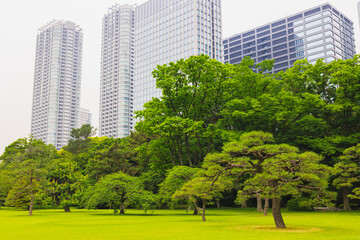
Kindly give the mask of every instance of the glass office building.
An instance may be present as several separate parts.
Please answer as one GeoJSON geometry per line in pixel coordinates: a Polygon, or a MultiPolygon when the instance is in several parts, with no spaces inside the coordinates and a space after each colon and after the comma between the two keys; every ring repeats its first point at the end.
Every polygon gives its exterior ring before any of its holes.
{"type": "Polygon", "coordinates": [[[110,8],[107,14],[103,17],[102,36],[101,69],[100,97],[99,132],[100,136],[117,137],[127,137],[132,129],[133,103],[133,92],[134,60],[134,6],[128,5],[115,5],[110,8]]]}
{"type": "Polygon", "coordinates": [[[353,22],[335,8],[329,4],[324,4],[305,11],[304,11],[259,27],[233,36],[224,40],[224,63],[237,64],[246,56],[250,56],[257,63],[261,62],[266,59],[275,59],[273,71],[278,72],[292,67],[295,61],[299,59],[306,59],[311,63],[317,62],[315,61],[322,57],[327,64],[336,59],[345,59],[352,58],[355,54],[355,47],[353,22]]]}
{"type": "Polygon", "coordinates": [[[100,136],[117,137],[127,137],[134,128],[134,122],[133,117],[134,111],[142,109],[144,104],[154,97],[161,97],[161,91],[156,88],[156,83],[152,73],[156,66],[179,60],[188,58],[193,55],[204,54],[208,55],[212,58],[222,61],[223,57],[222,38],[221,5],[221,0],[150,0],[138,6],[118,5],[111,7],[103,19],[101,75],[100,124],[100,136]]]}
{"type": "Polygon", "coordinates": [[[222,62],[222,33],[221,10],[221,0],[183,0],[179,1],[169,0],[151,0],[136,8],[135,13],[135,72],[134,87],[135,93],[134,106],[134,110],[141,110],[144,104],[152,99],[152,97],[161,97],[161,90],[157,89],[155,80],[152,76],[152,72],[157,66],[181,59],[185,59],[193,55],[205,54],[222,62]]]}
{"type": "Polygon", "coordinates": [[[52,144],[59,150],[63,146],[67,144],[70,137],[70,130],[77,127],[78,115],[80,100],[81,67],[82,65],[82,39],[83,41],[82,29],[74,23],[69,21],[53,21],[38,30],[37,39],[33,92],[32,114],[31,125],[31,134],[37,139],[42,140],[47,144],[52,144]]]}

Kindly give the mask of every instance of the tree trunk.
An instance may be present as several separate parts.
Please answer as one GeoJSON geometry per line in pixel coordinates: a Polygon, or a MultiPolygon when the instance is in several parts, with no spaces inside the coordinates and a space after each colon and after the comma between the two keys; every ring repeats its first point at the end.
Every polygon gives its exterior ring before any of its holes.
{"type": "Polygon", "coordinates": [[[221,208],[221,204],[219,200],[217,198],[216,203],[217,208],[221,208]]]}
{"type": "Polygon", "coordinates": [[[32,190],[31,192],[31,197],[29,209],[29,216],[32,216],[33,208],[34,201],[34,197],[32,193],[32,190]]]}
{"type": "Polygon", "coordinates": [[[125,214],[125,203],[123,202],[121,202],[120,207],[120,214],[125,214]]]}
{"type": "Polygon", "coordinates": [[[32,186],[33,174],[33,170],[31,170],[30,173],[30,179],[29,183],[30,187],[30,197],[31,195],[29,210],[29,216],[32,216],[33,208],[34,200],[34,196],[32,186]]]}
{"type": "Polygon", "coordinates": [[[259,196],[257,196],[257,211],[259,212],[263,212],[262,201],[261,197],[259,196]]]}
{"type": "Polygon", "coordinates": [[[286,226],[283,220],[281,212],[281,200],[277,198],[273,198],[272,201],[272,209],[273,217],[275,222],[276,228],[286,228],[286,226]]]}
{"type": "Polygon", "coordinates": [[[197,208],[195,206],[194,209],[193,215],[198,215],[199,213],[197,208]]]}
{"type": "Polygon", "coordinates": [[[202,221],[206,221],[205,214],[206,202],[203,198],[203,202],[202,217],[202,221]]]}
{"type": "Polygon", "coordinates": [[[179,153],[179,155],[180,165],[183,166],[183,162],[182,149],[181,144],[179,142],[178,138],[176,138],[176,142],[179,153]]]}
{"type": "Polygon", "coordinates": [[[264,211],[264,216],[267,216],[269,205],[269,198],[267,198],[269,197],[265,198],[264,211]]]}
{"type": "Polygon", "coordinates": [[[191,167],[193,167],[193,165],[190,154],[190,148],[188,140],[188,137],[185,137],[185,145],[187,153],[187,156],[190,168],[191,167]]]}
{"type": "Polygon", "coordinates": [[[70,210],[70,206],[67,205],[63,207],[65,212],[72,212],[70,210]]]}
{"type": "Polygon", "coordinates": [[[352,210],[350,206],[350,200],[348,196],[349,192],[349,189],[347,188],[343,188],[343,203],[344,205],[343,210],[347,211],[351,211],[352,210]]]}

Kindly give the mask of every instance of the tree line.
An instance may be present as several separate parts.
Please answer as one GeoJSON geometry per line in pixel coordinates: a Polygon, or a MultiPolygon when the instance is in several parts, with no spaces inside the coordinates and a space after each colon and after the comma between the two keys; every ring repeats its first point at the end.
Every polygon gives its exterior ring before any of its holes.
{"type": "Polygon", "coordinates": [[[19,139],[8,146],[0,158],[0,201],[2,205],[18,207],[28,206],[30,216],[34,206],[60,206],[70,212],[70,207],[89,208],[111,208],[123,215],[127,207],[141,208],[145,211],[161,207],[190,207],[206,221],[206,208],[208,204],[224,205],[235,203],[244,207],[256,203],[257,209],[266,215],[271,202],[274,221],[278,228],[285,228],[280,209],[290,199],[297,199],[300,206],[342,206],[344,210],[351,210],[352,204],[357,207],[360,196],[360,81],[359,55],[347,60],[337,60],[327,64],[320,59],[313,65],[304,60],[297,61],[291,69],[274,74],[270,73],[274,62],[269,59],[256,65],[250,58],[246,58],[238,65],[224,64],[203,55],[156,67],[153,73],[158,88],[162,90],[162,96],[145,104],[143,110],[136,112],[138,122],[130,136],[122,139],[95,137],[95,129],[88,124],[71,131],[71,141],[58,152],[54,147],[32,137],[19,139]]]}

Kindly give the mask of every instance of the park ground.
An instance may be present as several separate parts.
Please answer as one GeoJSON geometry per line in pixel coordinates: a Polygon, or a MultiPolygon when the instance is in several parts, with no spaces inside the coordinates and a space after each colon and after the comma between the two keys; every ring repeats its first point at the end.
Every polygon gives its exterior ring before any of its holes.
{"type": "Polygon", "coordinates": [[[111,210],[84,210],[72,209],[72,213],[65,213],[61,210],[35,210],[32,217],[27,216],[26,211],[4,208],[0,210],[0,240],[14,239],[19,240],[24,239],[29,240],[33,239],[40,240],[59,239],[63,240],[70,239],[100,239],[104,240],[111,239],[138,239],[142,240],[151,239],[181,240],[192,239],[200,240],[213,239],[219,240],[242,239],[246,240],[259,239],[269,239],[273,240],[282,239],[290,240],[295,239],[303,240],[308,239],[340,239],[344,240],[353,239],[360,239],[360,211],[348,212],[288,212],[284,209],[283,216],[288,228],[284,230],[275,229],[272,215],[264,216],[253,209],[208,209],[206,222],[201,222],[201,216],[195,216],[183,210],[157,210],[146,215],[140,210],[127,210],[125,215],[113,215],[111,210]]]}

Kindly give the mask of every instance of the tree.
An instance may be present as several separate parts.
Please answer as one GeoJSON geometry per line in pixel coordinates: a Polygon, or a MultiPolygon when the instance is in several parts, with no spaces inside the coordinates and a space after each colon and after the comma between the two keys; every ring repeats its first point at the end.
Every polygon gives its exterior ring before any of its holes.
{"type": "Polygon", "coordinates": [[[330,171],[328,167],[319,163],[322,159],[319,155],[310,152],[300,153],[298,148],[285,144],[274,144],[275,140],[271,134],[260,132],[249,132],[242,135],[239,141],[229,143],[225,145],[222,153],[212,154],[207,156],[203,166],[209,170],[212,176],[220,177],[225,174],[247,176],[244,180],[241,191],[239,189],[237,202],[242,203],[250,197],[258,197],[272,199],[272,208],[274,220],[277,228],[286,228],[285,224],[282,218],[280,205],[282,197],[290,195],[295,196],[299,196],[303,193],[309,195],[314,203],[320,204],[324,204],[329,202],[334,195],[326,191],[328,177],[330,171]]]}
{"type": "Polygon", "coordinates": [[[129,139],[127,138],[122,139],[106,138],[105,138],[99,140],[88,152],[89,158],[86,167],[86,172],[89,176],[89,178],[95,180],[96,183],[103,176],[121,171],[127,174],[131,175],[135,175],[137,172],[136,161],[136,157],[137,153],[131,147],[129,144],[129,139]]]}
{"type": "MultiPolygon", "coordinates": [[[[200,170],[200,169],[196,168],[192,168],[184,166],[176,166],[169,170],[167,175],[165,179],[160,185],[159,196],[160,196],[162,201],[172,207],[177,204],[176,203],[172,197],[176,191],[181,189],[186,183],[193,179],[200,170]]],[[[194,210],[194,214],[198,213],[196,207],[194,210]]]]}
{"type": "Polygon", "coordinates": [[[75,128],[71,130],[70,135],[71,138],[68,143],[63,149],[74,154],[78,154],[83,152],[89,147],[90,139],[88,139],[96,134],[96,129],[89,124],[85,124],[80,127],[81,128],[75,129],[75,128]]]}
{"type": "Polygon", "coordinates": [[[356,144],[358,145],[352,147],[345,150],[342,156],[340,156],[340,162],[334,166],[334,173],[338,176],[334,179],[333,184],[336,188],[342,190],[343,202],[343,210],[351,210],[349,197],[351,198],[358,199],[360,198],[359,192],[360,188],[354,187],[360,183],[360,144],[356,144]]]}
{"type": "Polygon", "coordinates": [[[315,203],[326,203],[331,200],[332,194],[326,191],[330,169],[326,166],[319,163],[322,158],[317,154],[310,152],[299,153],[298,148],[285,144],[271,144],[264,142],[258,132],[245,134],[236,148],[233,142],[224,147],[225,152],[232,153],[236,153],[236,157],[241,158],[242,166],[248,166],[243,170],[252,172],[252,176],[244,182],[244,186],[243,190],[239,191],[238,198],[245,198],[248,196],[256,196],[260,195],[272,199],[272,210],[276,228],[284,228],[286,227],[281,214],[281,198],[288,195],[299,196],[303,193],[310,195],[311,200],[315,203]]]}
{"type": "Polygon", "coordinates": [[[193,56],[185,60],[181,59],[175,63],[169,63],[168,65],[158,66],[153,73],[158,88],[162,89],[162,97],[154,99],[144,105],[145,109],[136,113],[137,117],[141,120],[136,126],[137,131],[141,130],[149,135],[156,136],[167,147],[172,165],[187,165],[191,167],[201,164],[205,155],[216,148],[217,138],[215,125],[219,118],[219,114],[225,102],[226,90],[229,86],[227,82],[232,73],[233,66],[223,64],[204,55],[199,56],[193,56]]]}
{"type": "Polygon", "coordinates": [[[206,221],[205,213],[206,211],[206,204],[210,204],[212,200],[217,199],[221,197],[221,192],[225,190],[228,182],[218,179],[215,183],[211,178],[205,177],[196,177],[183,185],[181,189],[176,191],[173,195],[173,198],[178,199],[185,199],[193,203],[198,213],[200,213],[202,217],[202,221],[206,221]],[[198,206],[198,202],[202,202],[202,208],[198,206]]]}
{"type": "Polygon", "coordinates": [[[320,59],[314,64],[310,64],[305,60],[298,60],[293,67],[277,74],[272,75],[259,71],[259,74],[248,68],[255,63],[251,60],[246,58],[234,70],[232,81],[232,87],[228,93],[228,99],[221,113],[222,117],[219,121],[218,126],[227,130],[235,130],[243,132],[260,131],[272,133],[277,143],[287,143],[298,147],[302,150],[310,150],[323,155],[325,163],[331,166],[335,163],[335,159],[340,156],[345,149],[352,146],[360,141],[360,107],[360,96],[359,81],[360,77],[359,56],[357,55],[353,59],[343,60],[337,60],[327,64],[320,59]]]}
{"type": "Polygon", "coordinates": [[[143,187],[138,178],[130,176],[121,172],[110,174],[100,179],[100,181],[93,186],[89,188],[84,197],[87,207],[93,208],[99,205],[105,205],[110,207],[114,209],[115,214],[119,208],[120,210],[120,214],[125,214],[125,209],[128,204],[141,205],[145,211],[150,207],[154,207],[157,200],[150,192],[144,190],[143,187]]]}
{"type": "Polygon", "coordinates": [[[17,140],[8,146],[3,154],[0,158],[1,160],[1,164],[0,168],[7,173],[7,177],[12,185],[10,191],[8,192],[5,204],[8,206],[13,206],[17,207],[29,205],[29,214],[31,217],[35,198],[41,189],[46,187],[47,183],[46,178],[46,166],[56,157],[56,149],[51,145],[47,145],[40,140],[37,140],[32,137],[28,138],[22,138],[17,140]]]}
{"type": "Polygon", "coordinates": [[[49,181],[52,188],[50,195],[53,199],[56,205],[63,207],[65,212],[70,212],[70,207],[79,205],[84,192],[88,184],[88,178],[82,174],[82,171],[79,171],[78,165],[72,158],[72,154],[68,153],[65,151],[60,151],[60,158],[54,160],[49,167],[48,175],[47,177],[49,181]]]}

